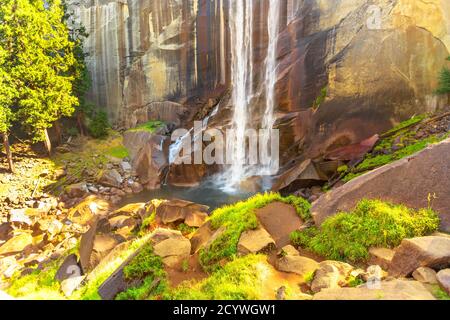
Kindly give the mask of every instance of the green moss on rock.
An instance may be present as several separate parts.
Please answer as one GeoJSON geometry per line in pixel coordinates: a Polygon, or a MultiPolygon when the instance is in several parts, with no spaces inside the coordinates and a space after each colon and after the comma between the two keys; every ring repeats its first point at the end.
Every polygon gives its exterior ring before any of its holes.
{"type": "Polygon", "coordinates": [[[199,256],[200,262],[205,269],[214,269],[221,261],[233,258],[237,253],[237,247],[241,234],[246,231],[258,228],[258,221],[255,213],[256,209],[263,208],[269,204],[277,201],[293,205],[298,215],[304,220],[310,219],[310,204],[302,198],[293,196],[283,197],[277,193],[266,193],[264,194],[259,194],[244,201],[217,209],[213,212],[210,218],[212,229],[225,228],[224,232],[207,248],[201,250],[199,256]]]}
{"type": "Polygon", "coordinates": [[[402,205],[397,205],[377,200],[362,200],[352,212],[344,212],[326,219],[320,228],[312,228],[292,233],[291,240],[296,245],[310,250],[328,259],[355,262],[367,261],[369,255],[368,251],[370,247],[385,247],[392,248],[398,246],[403,239],[424,236],[436,231],[439,226],[439,219],[437,214],[430,209],[413,210],[402,205]]]}

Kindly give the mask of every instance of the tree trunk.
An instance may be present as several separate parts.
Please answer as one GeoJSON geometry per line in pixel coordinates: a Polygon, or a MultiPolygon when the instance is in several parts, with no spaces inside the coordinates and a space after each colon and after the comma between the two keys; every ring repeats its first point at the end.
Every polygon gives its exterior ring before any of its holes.
{"type": "Polygon", "coordinates": [[[44,144],[48,153],[49,157],[50,156],[52,151],[52,147],[50,139],[48,134],[48,130],[46,129],[44,129],[44,144]]]}
{"type": "Polygon", "coordinates": [[[15,169],[12,157],[12,155],[9,143],[8,135],[5,131],[3,134],[3,142],[7,159],[11,173],[15,173],[15,169]]]}
{"type": "Polygon", "coordinates": [[[55,132],[57,140],[57,144],[60,145],[62,144],[62,132],[60,124],[58,119],[54,123],[55,132]]]}
{"type": "Polygon", "coordinates": [[[77,115],[77,122],[79,130],[79,132],[81,136],[85,136],[83,124],[84,117],[83,113],[79,112],[77,115]]]}

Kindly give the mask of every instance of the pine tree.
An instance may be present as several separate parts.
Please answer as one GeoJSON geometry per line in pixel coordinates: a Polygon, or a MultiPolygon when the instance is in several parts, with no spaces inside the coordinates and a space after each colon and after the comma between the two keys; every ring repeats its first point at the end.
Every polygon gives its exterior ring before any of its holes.
{"type": "MultiPolygon", "coordinates": [[[[450,69],[446,67],[444,67],[441,71],[439,78],[439,83],[438,88],[436,91],[437,94],[442,94],[442,95],[446,94],[450,94],[450,69]]],[[[447,60],[450,61],[450,57],[448,57],[447,60]]]]}
{"type": "Polygon", "coordinates": [[[18,100],[17,99],[18,109],[17,114],[24,126],[32,136],[34,142],[43,141],[49,153],[51,152],[51,144],[47,129],[51,127],[55,121],[64,116],[71,116],[79,101],[73,93],[73,86],[74,78],[69,71],[76,62],[74,55],[75,43],[69,39],[69,31],[64,21],[64,9],[60,0],[4,0],[8,3],[12,2],[14,17],[11,21],[11,36],[17,42],[13,55],[16,61],[16,65],[11,72],[13,78],[20,81],[18,100]]]}
{"type": "Polygon", "coordinates": [[[10,171],[14,173],[15,170],[9,143],[9,132],[14,116],[13,111],[11,107],[16,96],[17,96],[18,92],[13,80],[10,75],[10,71],[14,61],[10,59],[10,53],[12,49],[13,43],[11,38],[8,38],[8,35],[11,31],[4,22],[11,18],[12,12],[12,7],[8,7],[2,5],[0,9],[0,135],[2,135],[3,143],[9,166],[10,171]]]}

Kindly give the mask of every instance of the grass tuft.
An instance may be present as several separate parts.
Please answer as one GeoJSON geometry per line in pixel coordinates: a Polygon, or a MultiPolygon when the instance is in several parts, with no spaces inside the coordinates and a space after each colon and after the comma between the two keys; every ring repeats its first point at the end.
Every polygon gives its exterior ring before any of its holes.
{"type": "Polygon", "coordinates": [[[437,214],[430,209],[413,210],[402,205],[396,205],[376,200],[361,200],[353,211],[348,213],[344,212],[326,219],[320,228],[312,228],[302,231],[297,231],[291,234],[291,240],[296,245],[310,250],[328,259],[355,262],[365,262],[369,257],[368,251],[370,247],[386,247],[390,248],[398,246],[403,239],[424,236],[437,230],[439,226],[439,219],[437,214]]]}
{"type": "Polygon", "coordinates": [[[235,259],[216,271],[208,278],[197,283],[191,282],[184,283],[167,295],[166,299],[183,300],[255,300],[259,299],[261,294],[259,277],[260,275],[258,265],[264,263],[266,257],[259,255],[249,255],[244,257],[235,259]]]}
{"type": "Polygon", "coordinates": [[[199,256],[200,264],[207,270],[212,270],[219,264],[228,259],[232,259],[237,253],[237,246],[240,237],[243,232],[256,229],[258,226],[258,221],[255,212],[256,209],[264,207],[273,202],[280,201],[294,206],[298,215],[304,220],[310,219],[310,204],[302,198],[293,196],[283,197],[277,193],[266,193],[256,195],[244,201],[217,209],[213,212],[210,218],[211,224],[213,229],[225,228],[224,232],[207,248],[201,250],[199,256]]]}

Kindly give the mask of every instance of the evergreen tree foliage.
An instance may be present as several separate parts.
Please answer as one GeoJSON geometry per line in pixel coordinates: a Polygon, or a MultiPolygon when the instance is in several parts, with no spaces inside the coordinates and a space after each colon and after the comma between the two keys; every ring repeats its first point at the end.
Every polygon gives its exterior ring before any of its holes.
{"type": "Polygon", "coordinates": [[[107,114],[103,111],[97,111],[92,117],[89,122],[88,129],[89,129],[89,133],[95,138],[100,138],[104,137],[108,134],[108,130],[110,127],[108,120],[107,114]]]}
{"type": "Polygon", "coordinates": [[[6,59],[8,67],[6,71],[14,81],[17,89],[17,94],[14,104],[17,108],[16,113],[22,124],[32,136],[34,142],[41,141],[49,142],[47,131],[55,121],[64,116],[71,116],[79,102],[74,93],[74,85],[75,77],[70,71],[77,62],[75,55],[75,43],[70,39],[69,31],[65,22],[64,7],[61,0],[3,0],[0,15],[2,20],[1,33],[5,36],[0,39],[1,46],[7,48],[7,54],[6,59]]]}
{"type": "MultiPolygon", "coordinates": [[[[439,86],[437,90],[437,93],[440,94],[449,94],[450,92],[450,69],[448,68],[443,68],[441,71],[439,79],[439,86]]],[[[450,57],[448,57],[447,60],[450,61],[450,57]]]]}

